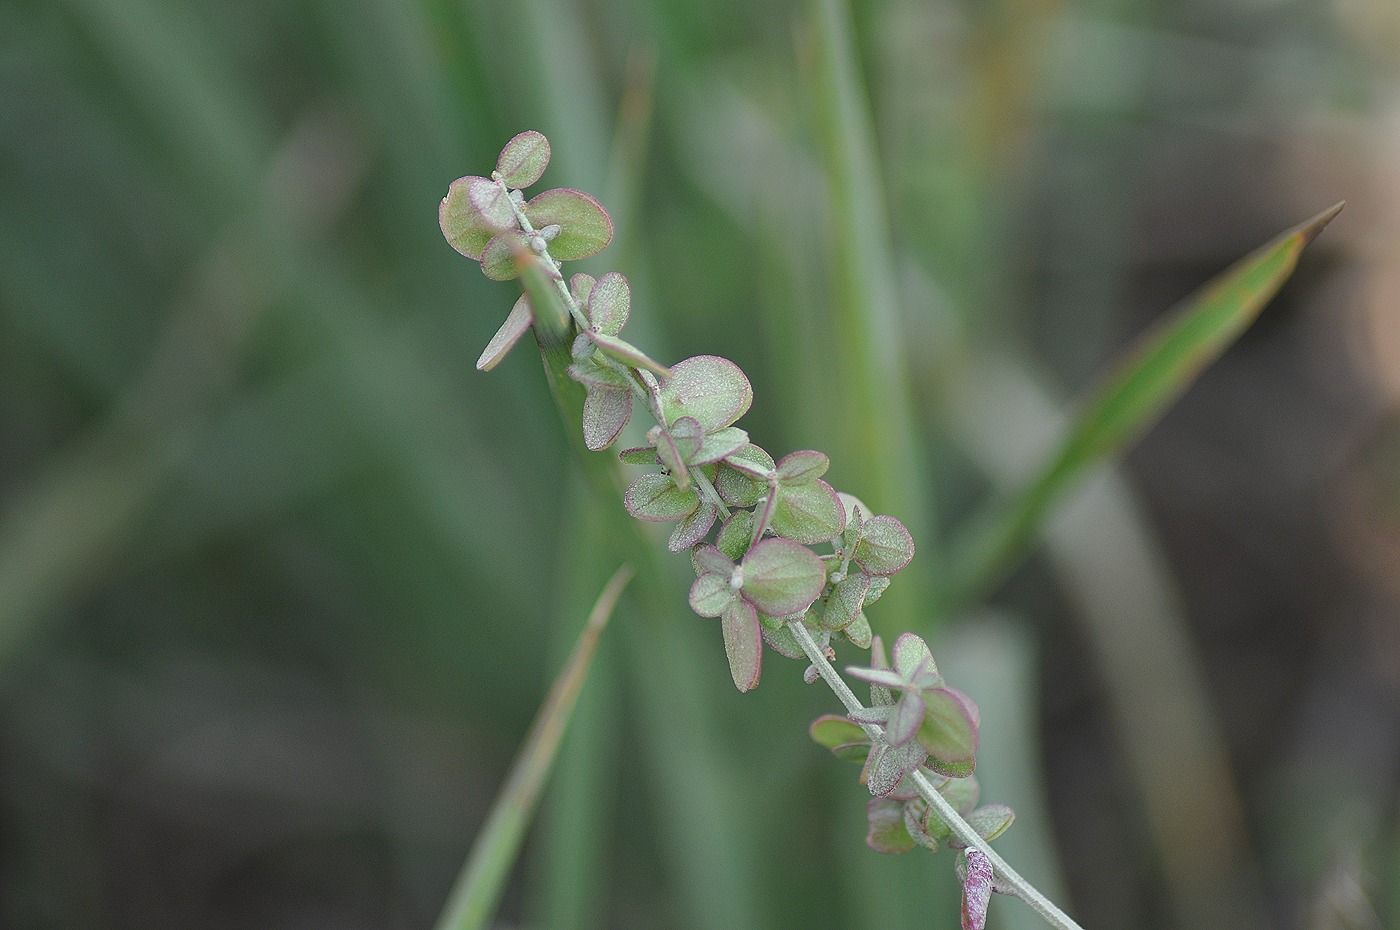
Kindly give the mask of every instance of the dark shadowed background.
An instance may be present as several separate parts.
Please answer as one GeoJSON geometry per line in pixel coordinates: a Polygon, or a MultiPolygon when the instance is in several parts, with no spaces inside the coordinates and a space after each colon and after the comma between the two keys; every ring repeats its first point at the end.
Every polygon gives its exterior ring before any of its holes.
{"type": "MultiPolygon", "coordinates": [[[[830,451],[833,482],[908,522],[920,548],[918,573],[870,613],[878,633],[923,632],[947,676],[982,706],[984,798],[1012,802],[1021,818],[997,847],[1090,928],[1400,927],[1400,9],[1393,0],[891,0],[875,3],[653,0],[19,0],[0,6],[0,926],[19,928],[428,928],[534,712],[621,550],[583,486],[530,345],[484,376],[472,364],[515,298],[442,241],[435,209],[454,177],[489,172],[501,144],[524,128],[547,133],[556,153],[544,183],[595,193],[619,229],[610,249],[574,269],[625,271],[634,289],[630,338],[663,361],[716,352],[743,366],[758,398],[744,425],[766,449],[830,451]],[[1117,469],[1100,472],[1046,527],[1039,552],[980,605],[941,618],[928,609],[961,528],[1035,465],[1072,400],[1134,335],[1212,275],[1278,232],[1344,197],[1349,203],[1262,318],[1117,469]],[[835,320],[842,300],[881,302],[916,469],[893,470],[847,419],[841,380],[862,361],[835,320]],[[857,164],[833,140],[831,25],[848,17],[867,150],[857,164]],[[854,209],[887,231],[849,260],[841,227],[854,209]]],[[[686,610],[686,560],[662,555],[635,584],[609,630],[545,807],[502,908],[501,927],[917,928],[957,926],[951,854],[881,857],[864,846],[864,789],[805,732],[835,701],[774,654],[756,693],[733,692],[716,627],[686,610]]],[[[1036,927],[1025,907],[1005,900],[994,927],[1036,927]]]]}

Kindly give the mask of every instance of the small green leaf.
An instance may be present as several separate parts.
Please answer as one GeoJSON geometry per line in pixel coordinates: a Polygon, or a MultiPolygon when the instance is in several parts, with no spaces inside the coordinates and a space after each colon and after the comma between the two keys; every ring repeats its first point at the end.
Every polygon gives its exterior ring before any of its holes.
{"type": "Polygon", "coordinates": [[[513,188],[523,188],[531,186],[539,180],[549,163],[551,152],[550,144],[543,134],[533,131],[527,131],[514,136],[499,154],[496,170],[506,184],[513,188]]]}
{"type": "Polygon", "coordinates": [[[777,538],[767,538],[754,545],[743,558],[743,595],[759,610],[772,616],[785,616],[803,611],[817,598],[825,584],[826,572],[819,558],[807,548],[789,540],[777,538]]]}
{"type": "Polygon", "coordinates": [[[861,539],[855,550],[855,561],[870,574],[886,576],[898,572],[910,562],[914,554],[914,544],[911,536],[902,523],[893,517],[881,515],[870,518],[864,524],[861,539]]]}
{"type": "Polygon", "coordinates": [[[503,190],[498,183],[482,178],[472,178],[467,188],[467,196],[473,208],[480,214],[483,223],[498,231],[514,230],[518,228],[515,214],[507,191],[503,190]]]}
{"type": "Polygon", "coordinates": [[[588,194],[574,189],[554,189],[539,194],[524,205],[524,212],[536,229],[552,225],[561,226],[561,232],[550,244],[550,253],[558,261],[570,261],[591,257],[604,249],[614,236],[612,222],[600,204],[588,194]]]}
{"type": "Polygon", "coordinates": [[[815,544],[828,541],[840,535],[844,521],[840,503],[833,488],[818,478],[793,485],[782,484],[778,489],[771,520],[771,528],[779,535],[806,544],[815,544]]]}
{"type": "MultiPolygon", "coordinates": [[[[821,452],[810,450],[804,450],[791,453],[778,462],[776,468],[780,480],[785,484],[792,485],[817,479],[827,472],[830,464],[829,458],[821,452]]],[[[843,510],[840,517],[844,529],[845,515],[843,510]]]]}
{"type": "Polygon", "coordinates": [[[717,519],[717,509],[713,503],[702,502],[701,506],[692,514],[679,523],[668,541],[668,549],[673,552],[681,552],[689,549],[698,543],[707,535],[717,519]]]}
{"type": "Polygon", "coordinates": [[[739,367],[729,360],[714,356],[700,356],[683,360],[671,368],[670,376],[662,382],[659,394],[661,405],[668,423],[681,416],[692,416],[702,424],[707,434],[731,425],[748,410],[753,398],[750,383],[739,367]]]}
{"type": "Polygon", "coordinates": [[[473,182],[484,181],[488,179],[469,176],[453,181],[445,198],[441,201],[439,209],[440,226],[445,238],[454,249],[473,260],[480,260],[485,246],[499,231],[488,224],[472,205],[468,196],[468,189],[473,182]]]}
{"type": "Polygon", "coordinates": [[[690,477],[672,436],[669,432],[659,427],[653,427],[647,437],[654,440],[656,453],[664,468],[671,473],[675,485],[683,492],[691,487],[690,477]]]}
{"type": "Polygon", "coordinates": [[[596,386],[588,389],[583,407],[582,428],[586,447],[591,451],[601,451],[611,446],[616,440],[629,421],[632,411],[632,394],[626,389],[596,386]]]}
{"type": "Polygon", "coordinates": [[[827,714],[816,719],[809,728],[809,735],[820,746],[832,750],[839,746],[862,741],[869,742],[869,738],[859,725],[842,716],[827,714]]]}
{"type": "Polygon", "coordinates": [[[575,360],[566,371],[572,379],[588,386],[616,388],[630,392],[630,386],[624,376],[613,369],[603,364],[599,357],[599,352],[585,334],[580,334],[575,344],[575,360]],[[580,341],[584,347],[583,352],[578,351],[580,341]]]}
{"type": "Polygon", "coordinates": [[[527,238],[521,233],[507,230],[496,235],[486,244],[481,256],[482,269],[487,278],[498,281],[512,280],[520,276],[521,272],[517,258],[517,252],[528,252],[527,238]]]}
{"type": "Polygon", "coordinates": [[[681,417],[671,424],[670,428],[664,431],[671,436],[678,454],[683,462],[693,464],[700,464],[693,461],[701,449],[706,437],[702,428],[698,421],[690,417],[681,417]]]}
{"type": "Polygon", "coordinates": [[[664,377],[670,370],[649,357],[639,349],[622,339],[602,333],[588,331],[587,336],[606,353],[627,365],[636,368],[645,368],[664,377]]]}
{"type": "Polygon", "coordinates": [[[914,689],[905,689],[900,699],[895,705],[886,726],[886,738],[891,746],[902,746],[912,740],[922,721],[925,710],[925,703],[920,692],[914,689]]]}
{"type": "Polygon", "coordinates": [[[749,548],[753,529],[753,513],[747,510],[736,510],[722,526],[717,536],[716,546],[725,556],[737,562],[749,548]]]}
{"type": "Polygon", "coordinates": [[[970,698],[952,689],[944,687],[931,690],[924,694],[926,709],[916,740],[929,753],[928,766],[935,771],[951,777],[964,777],[974,770],[978,739],[976,712],[970,698]]]}
{"type": "Polygon", "coordinates": [[[726,461],[720,464],[715,481],[716,490],[726,503],[734,507],[753,507],[768,491],[766,484],[753,478],[748,475],[729,466],[726,461]]]}
{"type": "Polygon", "coordinates": [[[737,427],[728,427],[703,436],[701,446],[686,460],[690,464],[707,464],[717,462],[734,453],[748,443],[748,434],[744,430],[737,427]]]}
{"type": "Polygon", "coordinates": [[[894,668],[901,677],[907,680],[912,672],[927,663],[936,675],[936,665],[931,652],[925,641],[916,634],[907,631],[898,637],[893,649],[894,668]]]}
{"type": "Polygon", "coordinates": [[[766,451],[754,444],[748,443],[725,458],[725,464],[760,482],[760,486],[765,486],[766,479],[776,468],[774,461],[766,451]]]}
{"type": "Polygon", "coordinates": [[[873,640],[873,632],[868,620],[863,612],[858,614],[852,622],[844,628],[842,632],[852,644],[861,649],[869,648],[873,640]]]}
{"type": "Polygon", "coordinates": [[[633,465],[654,466],[660,463],[654,447],[647,446],[627,449],[619,453],[619,460],[624,464],[633,465]]]}
{"type": "Polygon", "coordinates": [[[576,273],[570,279],[570,292],[580,307],[586,308],[593,288],[596,284],[596,279],[591,275],[584,273],[576,273]]]}
{"type": "Polygon", "coordinates": [[[517,300],[506,320],[498,330],[481,354],[475,365],[478,370],[488,371],[494,368],[505,355],[528,330],[533,321],[533,316],[527,296],[522,295],[517,300]]]}
{"type": "Polygon", "coordinates": [[[870,576],[856,572],[836,584],[827,600],[822,620],[822,628],[834,631],[844,630],[859,617],[866,593],[870,585],[870,576]]]}
{"type": "Polygon", "coordinates": [[[630,513],[639,519],[652,522],[667,522],[688,516],[699,508],[700,503],[698,495],[694,489],[683,491],[677,488],[671,477],[666,475],[651,474],[641,476],[630,485],[625,494],[624,503],[630,513]]]}
{"type": "Polygon", "coordinates": [[[587,305],[587,317],[596,331],[615,337],[620,333],[628,318],[631,298],[629,284],[625,276],[616,272],[609,272],[598,279],[595,285],[591,290],[587,305]]]}
{"type": "Polygon", "coordinates": [[[800,659],[805,657],[805,653],[787,623],[779,618],[767,618],[771,619],[778,619],[776,627],[764,622],[765,615],[760,614],[760,622],[762,626],[763,639],[768,645],[784,657],[792,659],[800,659]]]}
{"type": "Polygon", "coordinates": [[[866,594],[863,606],[869,606],[877,602],[881,596],[891,583],[889,578],[885,576],[875,576],[871,578],[871,584],[866,594]]]}
{"type": "Polygon", "coordinates": [[[914,739],[896,748],[881,742],[872,748],[865,772],[867,786],[873,795],[883,797],[896,792],[906,775],[915,770],[923,763],[926,755],[922,746],[914,739]]]}
{"type": "Polygon", "coordinates": [[[1103,381],[1077,405],[1079,410],[1056,452],[1023,490],[974,523],[952,550],[961,556],[953,568],[947,606],[951,608],[969,601],[1002,576],[1028,548],[1031,540],[1053,506],[1073,484],[1098,463],[1117,455],[1154,423],[1253,322],[1293,272],[1303,250],[1342,209],[1341,202],[1283,234],[1240,261],[1198,291],[1137,340],[1103,381]]]}
{"type": "Polygon", "coordinates": [[[740,692],[745,692],[756,686],[759,680],[761,668],[762,644],[761,628],[753,605],[742,599],[736,599],[725,608],[721,618],[725,650],[734,683],[740,692]]]}
{"type": "Polygon", "coordinates": [[[734,562],[728,558],[716,547],[709,545],[703,545],[693,549],[691,555],[693,566],[697,575],[707,573],[720,575],[728,582],[736,566],[734,562]]]}
{"type": "Polygon", "coordinates": [[[889,854],[900,854],[913,849],[917,844],[905,827],[904,806],[902,802],[876,797],[869,802],[867,810],[869,826],[867,841],[868,846],[877,852],[889,854]]]}
{"type": "Polygon", "coordinates": [[[1015,817],[1014,810],[1003,804],[989,804],[974,810],[966,816],[967,823],[985,840],[990,842],[1003,834],[1013,824],[1015,817]]]}
{"type": "Polygon", "coordinates": [[[738,595],[729,587],[729,577],[707,572],[699,575],[689,591],[689,602],[692,609],[698,616],[710,618],[720,616],[724,610],[738,595]]]}

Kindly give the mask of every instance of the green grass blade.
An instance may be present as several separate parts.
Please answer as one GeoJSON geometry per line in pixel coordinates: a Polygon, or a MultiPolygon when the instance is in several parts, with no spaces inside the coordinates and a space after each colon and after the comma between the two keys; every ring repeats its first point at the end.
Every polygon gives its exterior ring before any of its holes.
{"type": "Polygon", "coordinates": [[[1118,454],[1159,418],[1209,364],[1216,360],[1249,326],[1293,272],[1303,248],[1343,209],[1341,202],[1283,234],[1231,267],[1144,335],[1096,390],[1089,395],[1057,452],[1035,480],[971,532],[953,551],[959,556],[945,603],[950,610],[966,604],[996,582],[1028,548],[1031,538],[1062,494],[1094,465],[1118,454]]]}
{"type": "Polygon", "coordinates": [[[816,94],[820,140],[826,166],[826,183],[831,205],[833,238],[829,267],[829,286],[833,301],[832,340],[843,363],[830,367],[836,386],[832,456],[841,466],[846,488],[881,513],[895,514],[914,530],[923,555],[884,599],[881,611],[871,617],[885,631],[912,626],[919,612],[916,606],[928,585],[933,563],[932,502],[925,490],[925,469],[916,443],[895,282],[895,262],[874,128],[875,122],[862,81],[849,4],[844,0],[815,0],[817,51],[816,94]]]}
{"type": "Polygon", "coordinates": [[[569,659],[551,689],[528,734],[527,738],[458,878],[436,927],[440,930],[470,930],[487,927],[521,845],[576,700],[581,689],[601,633],[633,571],[630,566],[624,566],[616,572],[599,597],[569,659]]]}

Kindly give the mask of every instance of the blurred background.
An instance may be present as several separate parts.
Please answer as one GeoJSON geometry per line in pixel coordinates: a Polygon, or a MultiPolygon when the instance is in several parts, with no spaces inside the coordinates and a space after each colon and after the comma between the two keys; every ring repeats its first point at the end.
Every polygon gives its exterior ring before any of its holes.
{"type": "MultiPolygon", "coordinates": [[[[1400,928],[1400,7],[1391,0],[887,0],[880,2],[549,0],[14,0],[0,7],[0,926],[19,928],[428,928],[540,700],[606,577],[637,550],[619,504],[585,485],[528,344],[487,377],[472,363],[515,299],[442,241],[435,208],[454,177],[488,173],[502,143],[524,128],[547,133],[556,153],[544,184],[588,189],[610,210],[619,232],[609,250],[572,270],[623,270],[635,289],[630,338],[663,361],[712,352],[736,360],[758,397],[744,426],[769,451],[827,450],[833,483],[909,523],[921,554],[870,616],[878,632],[928,635],[945,674],[982,706],[984,798],[1015,805],[1020,819],[998,848],[1089,928],[1400,928]],[[1118,468],[1102,470],[1044,526],[1035,556],[955,609],[940,595],[962,531],[1040,462],[1071,403],[1133,336],[1211,276],[1276,233],[1345,197],[1351,205],[1309,250],[1276,303],[1118,468]]],[[[805,732],[835,701],[775,654],[756,693],[733,692],[716,627],[686,610],[688,567],[657,541],[608,631],[554,781],[500,915],[501,927],[854,928],[956,927],[951,854],[882,857],[864,847],[864,789],[805,732]]],[[[998,901],[994,927],[1038,926],[1019,902],[998,901]]]]}

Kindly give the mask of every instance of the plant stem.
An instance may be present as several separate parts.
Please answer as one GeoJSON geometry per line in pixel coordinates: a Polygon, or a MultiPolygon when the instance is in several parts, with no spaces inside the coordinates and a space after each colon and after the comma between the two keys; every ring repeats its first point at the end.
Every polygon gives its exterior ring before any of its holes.
{"type": "MultiPolygon", "coordinates": [[[[924,800],[929,803],[962,843],[983,853],[992,864],[998,879],[999,888],[1022,899],[1047,923],[1058,930],[1082,930],[1081,926],[1062,911],[1003,860],[980,835],[971,827],[920,771],[916,770],[910,776],[924,800]]],[[[854,717],[866,708],[827,659],[801,620],[789,622],[789,627],[809,659],[836,696],[854,717]]],[[[864,731],[874,740],[884,740],[883,728],[874,724],[861,724],[864,731]]]]}

